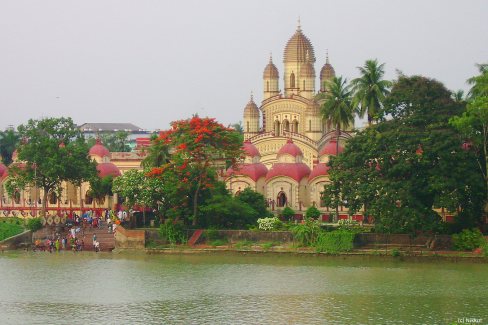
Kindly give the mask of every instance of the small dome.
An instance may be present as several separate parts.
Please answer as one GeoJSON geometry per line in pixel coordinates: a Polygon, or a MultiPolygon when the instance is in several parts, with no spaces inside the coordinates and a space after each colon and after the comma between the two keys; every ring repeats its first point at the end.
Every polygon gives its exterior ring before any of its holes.
{"type": "Polygon", "coordinates": [[[335,77],[335,71],[331,64],[329,62],[328,53],[326,57],[326,62],[324,66],[322,68],[320,72],[320,80],[323,81],[333,79],[331,78],[335,77]]]}
{"type": "MultiPolygon", "coordinates": [[[[336,155],[337,151],[337,141],[334,139],[333,139],[323,147],[319,154],[319,156],[328,155],[336,155]]],[[[345,150],[344,149],[343,147],[339,145],[338,152],[341,153],[345,150]]]]}
{"type": "Polygon", "coordinates": [[[298,26],[297,30],[294,35],[290,38],[285,47],[284,54],[284,62],[305,62],[307,54],[308,53],[310,62],[314,63],[316,60],[313,47],[309,39],[303,34],[300,26],[298,26]]]}
{"type": "Polygon", "coordinates": [[[299,147],[295,144],[293,142],[291,139],[288,139],[286,144],[279,150],[277,155],[278,157],[281,155],[288,154],[294,157],[301,156],[303,156],[303,154],[299,147]]]}
{"type": "Polygon", "coordinates": [[[300,71],[300,77],[303,78],[315,78],[315,70],[311,62],[307,62],[303,64],[302,65],[300,71]]]}
{"type": "Polygon", "coordinates": [[[251,94],[251,98],[250,100],[244,109],[244,116],[247,117],[259,117],[259,109],[253,100],[253,96],[251,94]]]}
{"type": "Polygon", "coordinates": [[[89,153],[90,156],[97,156],[102,158],[107,156],[108,158],[110,155],[110,151],[102,144],[100,139],[96,139],[96,144],[90,148],[89,153]]]}
{"type": "Polygon", "coordinates": [[[229,177],[233,175],[242,175],[247,176],[256,182],[261,178],[266,176],[268,172],[268,170],[264,164],[262,163],[254,163],[252,164],[241,164],[236,167],[235,170],[233,168],[229,168],[227,171],[226,176],[229,177]]]}
{"type": "Polygon", "coordinates": [[[320,176],[324,176],[328,174],[328,170],[331,168],[324,163],[320,163],[316,165],[312,171],[309,177],[310,182],[311,181],[315,178],[320,176]]]}
{"type": "Polygon", "coordinates": [[[265,68],[263,74],[263,79],[279,79],[279,73],[277,67],[273,64],[271,56],[268,64],[265,68]]]}
{"type": "Polygon", "coordinates": [[[306,164],[302,163],[275,163],[269,171],[266,176],[266,180],[276,177],[280,176],[284,176],[289,177],[299,182],[310,174],[310,168],[306,164]]]}
{"type": "Polygon", "coordinates": [[[245,142],[244,140],[243,148],[242,148],[246,155],[246,156],[253,157],[260,156],[260,154],[257,148],[248,140],[246,140],[245,142]]]}
{"type": "Polygon", "coordinates": [[[117,166],[116,167],[113,163],[107,162],[105,163],[101,163],[97,164],[96,168],[98,172],[98,177],[103,178],[109,176],[116,177],[121,175],[121,173],[117,166]]]}

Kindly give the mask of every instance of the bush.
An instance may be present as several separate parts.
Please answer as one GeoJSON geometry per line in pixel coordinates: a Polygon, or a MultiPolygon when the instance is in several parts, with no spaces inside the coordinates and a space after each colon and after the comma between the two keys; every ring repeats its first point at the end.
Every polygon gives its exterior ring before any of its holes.
{"type": "Polygon", "coordinates": [[[456,250],[473,250],[477,248],[482,247],[486,242],[480,230],[476,228],[471,229],[473,230],[465,229],[460,233],[452,235],[453,245],[456,250]]]}
{"type": "Polygon", "coordinates": [[[282,223],[277,217],[271,217],[269,218],[261,218],[257,220],[258,226],[259,229],[262,230],[269,231],[278,229],[281,227],[282,223]]]}
{"type": "Polygon", "coordinates": [[[358,233],[362,231],[362,229],[359,223],[360,222],[358,222],[354,220],[342,219],[338,221],[339,229],[351,231],[358,233]]]}
{"type": "Polygon", "coordinates": [[[282,216],[287,220],[289,220],[294,217],[296,213],[295,212],[292,208],[288,207],[285,207],[281,213],[282,216]]]}
{"type": "Polygon", "coordinates": [[[349,251],[353,249],[353,244],[355,233],[351,231],[345,230],[336,230],[331,232],[321,232],[318,237],[316,241],[315,246],[317,252],[323,252],[327,253],[334,254],[341,252],[345,252],[349,251]]]}
{"type": "Polygon", "coordinates": [[[391,254],[393,257],[397,257],[401,256],[401,252],[396,248],[394,248],[393,250],[392,248],[391,254]]]}
{"type": "Polygon", "coordinates": [[[218,230],[214,228],[209,228],[204,231],[204,237],[207,241],[211,241],[216,240],[221,238],[221,237],[218,230]]]}
{"type": "Polygon", "coordinates": [[[305,213],[306,218],[311,218],[315,219],[319,218],[321,214],[319,210],[314,206],[312,206],[308,208],[305,213]]]}
{"type": "Polygon", "coordinates": [[[321,231],[319,224],[319,222],[312,219],[306,219],[304,223],[296,225],[291,227],[291,230],[293,234],[294,239],[299,242],[302,246],[313,246],[315,243],[321,231]]]}
{"type": "Polygon", "coordinates": [[[253,244],[254,246],[254,242],[247,240],[243,240],[245,241],[240,241],[235,244],[235,248],[240,249],[244,248],[248,248],[252,246],[253,244]]]}
{"type": "Polygon", "coordinates": [[[186,243],[187,239],[184,231],[182,222],[177,222],[171,219],[167,219],[164,223],[160,225],[159,233],[161,237],[168,241],[172,245],[180,243],[186,243]]]}
{"type": "Polygon", "coordinates": [[[28,220],[26,227],[33,232],[34,232],[41,229],[43,226],[40,218],[32,218],[28,220]]]}

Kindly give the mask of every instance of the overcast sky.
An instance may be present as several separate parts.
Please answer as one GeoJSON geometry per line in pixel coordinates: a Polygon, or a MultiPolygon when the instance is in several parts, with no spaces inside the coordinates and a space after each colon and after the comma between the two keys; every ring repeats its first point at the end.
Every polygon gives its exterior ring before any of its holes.
{"type": "Polygon", "coordinates": [[[386,63],[386,78],[395,79],[397,69],[408,75],[421,74],[442,81],[450,90],[467,89],[465,80],[477,73],[475,63],[488,62],[488,0],[387,1],[295,1],[223,1],[67,0],[0,0],[0,128],[24,123],[30,118],[69,116],[78,124],[89,122],[130,122],[147,129],[166,129],[172,120],[190,117],[193,113],[213,117],[225,124],[239,122],[252,90],[258,103],[262,98],[262,73],[271,52],[280,73],[280,86],[282,90],[283,52],[286,43],[295,31],[300,16],[303,31],[313,43],[317,59],[315,67],[318,76],[328,48],[330,60],[337,74],[351,79],[357,76],[357,67],[372,57],[386,63]]]}

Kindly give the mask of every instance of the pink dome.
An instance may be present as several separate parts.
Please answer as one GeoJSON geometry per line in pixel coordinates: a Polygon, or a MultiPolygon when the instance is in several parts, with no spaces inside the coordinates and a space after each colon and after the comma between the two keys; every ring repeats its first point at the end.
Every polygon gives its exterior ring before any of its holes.
{"type": "Polygon", "coordinates": [[[255,182],[262,177],[265,177],[268,172],[268,170],[264,164],[260,163],[257,163],[253,164],[242,164],[236,167],[236,169],[229,168],[227,171],[226,176],[229,177],[233,175],[242,175],[250,177],[255,182]]]}
{"type": "Polygon", "coordinates": [[[116,177],[121,175],[121,173],[119,169],[113,163],[107,162],[109,163],[103,163],[97,164],[96,168],[98,172],[98,177],[103,178],[107,176],[111,176],[116,177]]]}
{"type": "Polygon", "coordinates": [[[295,144],[293,142],[291,139],[288,139],[286,144],[280,149],[277,155],[279,156],[284,154],[288,154],[294,157],[299,156],[303,156],[303,154],[299,147],[295,144]]]}
{"type": "Polygon", "coordinates": [[[274,177],[280,176],[284,176],[289,177],[299,182],[305,177],[310,174],[310,168],[306,164],[302,163],[275,163],[272,167],[267,174],[266,179],[268,180],[274,177]]]}
{"type": "Polygon", "coordinates": [[[243,149],[246,155],[247,156],[251,157],[260,156],[260,154],[257,148],[248,140],[246,140],[243,145],[243,149]]]}
{"type": "MultiPolygon", "coordinates": [[[[326,155],[336,155],[337,147],[337,141],[334,139],[333,139],[323,147],[319,154],[319,156],[326,155]]],[[[345,150],[344,149],[343,147],[339,145],[338,152],[341,153],[345,150]]]]}
{"type": "Polygon", "coordinates": [[[324,163],[319,163],[321,164],[317,164],[313,169],[309,177],[309,179],[310,181],[317,177],[322,176],[324,176],[328,174],[328,170],[331,168],[324,163]]]}
{"type": "Polygon", "coordinates": [[[104,146],[102,144],[100,139],[96,139],[96,144],[90,148],[89,153],[90,156],[97,156],[102,158],[107,156],[108,158],[110,155],[110,151],[104,146]]]}

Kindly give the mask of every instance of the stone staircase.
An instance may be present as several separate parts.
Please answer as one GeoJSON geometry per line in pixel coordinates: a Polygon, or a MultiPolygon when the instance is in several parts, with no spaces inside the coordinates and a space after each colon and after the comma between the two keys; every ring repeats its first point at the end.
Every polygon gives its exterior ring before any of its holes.
{"type": "Polygon", "coordinates": [[[94,249],[92,244],[93,238],[93,234],[96,234],[97,241],[99,242],[101,251],[108,252],[112,251],[115,247],[115,239],[113,233],[108,233],[108,231],[105,222],[100,228],[96,228],[86,227],[84,230],[84,251],[93,251],[94,249]]]}

